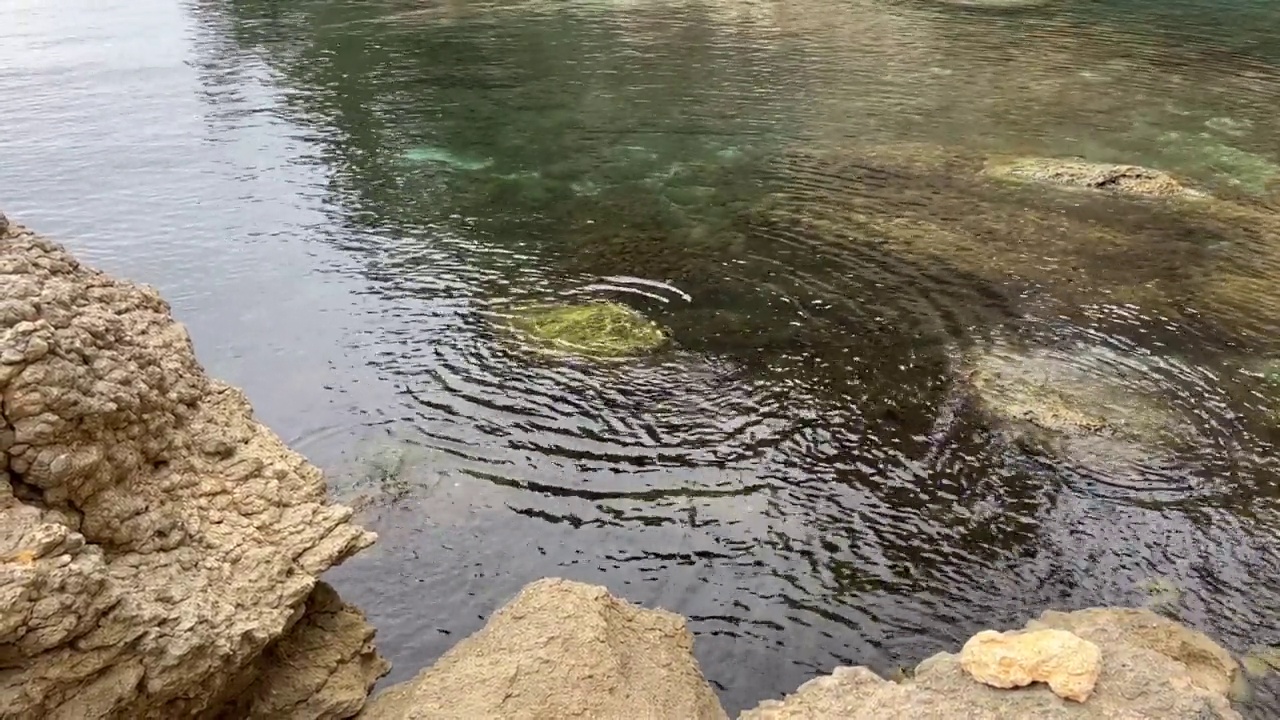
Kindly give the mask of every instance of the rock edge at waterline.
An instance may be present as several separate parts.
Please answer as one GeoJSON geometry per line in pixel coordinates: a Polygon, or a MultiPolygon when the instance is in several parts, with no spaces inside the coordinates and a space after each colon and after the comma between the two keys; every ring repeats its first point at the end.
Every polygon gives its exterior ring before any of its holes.
{"type": "MultiPolygon", "coordinates": [[[[1158,717],[1239,719],[1226,697],[1240,675],[1233,657],[1205,636],[1143,609],[1096,608],[1069,613],[1048,611],[1022,631],[1000,634],[987,631],[976,636],[988,640],[995,634],[1024,648],[983,659],[974,647],[966,655],[939,654],[922,662],[908,681],[887,681],[865,667],[845,667],[810,681],[782,700],[768,700],[738,716],[743,720],[823,720],[835,717],[883,720],[1158,717]],[[974,679],[963,665],[982,670],[983,681],[1017,686],[1044,679],[1075,700],[1062,699],[1043,681],[1017,690],[1001,690],[974,679]],[[1052,648],[1037,641],[1052,637],[1052,648]],[[1031,643],[1012,640],[1025,634],[1031,643]]],[[[561,579],[543,579],[530,584],[491,617],[483,629],[465,639],[417,677],[373,697],[360,720],[557,720],[564,717],[613,719],[666,718],[717,720],[727,717],[692,654],[693,639],[683,618],[666,611],[642,609],[610,595],[605,588],[561,579]]]]}
{"type": "Polygon", "coordinates": [[[373,628],[319,579],[321,573],[374,542],[376,536],[352,523],[350,509],[328,502],[322,474],[256,420],[243,392],[208,377],[195,357],[190,337],[155,290],[112,278],[77,262],[64,248],[0,217],[0,718],[60,720],[214,718],[316,719],[350,717],[360,710],[372,684],[390,668],[372,647],[373,628]]]}

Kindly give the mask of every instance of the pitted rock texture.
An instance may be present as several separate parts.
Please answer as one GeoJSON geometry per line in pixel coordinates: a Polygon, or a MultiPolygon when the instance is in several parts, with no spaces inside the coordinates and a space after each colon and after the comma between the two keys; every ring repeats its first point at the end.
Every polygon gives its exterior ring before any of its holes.
{"type": "MultiPolygon", "coordinates": [[[[237,679],[260,662],[261,655],[300,621],[320,573],[371,544],[376,536],[350,523],[351,510],[327,502],[322,474],[255,420],[243,393],[204,375],[185,329],[171,318],[168,305],[151,289],[118,281],[80,264],[61,247],[5,220],[0,231],[0,718],[164,720],[215,715],[248,683],[237,679]]],[[[320,710],[305,717],[338,717],[320,710]]]]}
{"type": "Polygon", "coordinates": [[[223,709],[219,720],[336,720],[352,717],[360,711],[372,685],[390,670],[390,664],[378,655],[373,645],[374,631],[359,610],[344,603],[330,586],[322,582],[317,584],[308,601],[303,617],[287,634],[264,653],[241,677],[250,686],[236,694],[237,699],[223,709]]]}
{"type": "Polygon", "coordinates": [[[692,654],[693,639],[682,617],[665,611],[638,608],[611,595],[605,588],[561,579],[543,579],[530,584],[491,617],[485,627],[459,643],[423,673],[374,697],[359,718],[365,720],[561,720],[565,718],[720,720],[728,719],[692,654]]]}
{"type": "Polygon", "coordinates": [[[959,656],[946,653],[937,654],[918,665],[912,679],[901,683],[884,680],[865,667],[837,668],[831,675],[813,679],[783,700],[768,700],[741,715],[740,720],[815,720],[819,718],[865,718],[879,720],[1005,720],[1011,718],[1061,719],[1188,720],[1238,720],[1242,718],[1225,696],[1240,670],[1228,653],[1205,636],[1143,609],[1096,608],[1068,613],[1049,611],[1027,625],[1028,630],[1057,629],[1068,631],[1093,644],[1101,651],[1101,672],[1092,694],[1083,702],[1062,699],[1042,684],[1011,690],[993,688],[974,680],[962,667],[959,656]]]}
{"type": "Polygon", "coordinates": [[[1054,693],[1061,697],[1084,703],[1092,693],[1101,669],[1101,653],[1096,645],[1067,631],[1047,628],[1036,630],[1001,632],[986,630],[974,635],[963,647],[960,654],[961,667],[976,680],[997,688],[1015,688],[1044,681],[1054,693]]]}

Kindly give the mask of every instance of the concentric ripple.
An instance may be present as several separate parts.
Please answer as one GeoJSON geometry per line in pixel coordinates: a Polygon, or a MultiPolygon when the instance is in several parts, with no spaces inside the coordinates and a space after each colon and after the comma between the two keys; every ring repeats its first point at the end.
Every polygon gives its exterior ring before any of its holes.
{"type": "MultiPolygon", "coordinates": [[[[162,287],[212,372],[247,388],[262,418],[330,473],[334,493],[354,503],[382,540],[330,578],[374,623],[397,682],[429,664],[527,581],[550,574],[603,583],[633,601],[690,616],[702,666],[732,713],[841,664],[866,663],[886,673],[958,644],[979,627],[1017,625],[1047,607],[1155,603],[1150,587],[1175,587],[1159,607],[1240,649],[1277,638],[1280,513],[1280,251],[1279,19],[1274,2],[925,0],[443,2],[338,0],[45,3],[0,8],[0,157],[0,210],[70,241],[94,263],[162,287]],[[564,297],[618,301],[671,330],[673,346],[650,356],[611,363],[533,353],[496,328],[491,313],[504,304],[564,297]],[[983,170],[992,159],[1065,157],[1152,166],[1207,194],[1199,204],[992,180],[983,170]],[[982,370],[1047,387],[995,407],[972,374],[982,370]],[[1170,438],[1151,443],[1120,421],[1167,420],[1170,438]],[[1021,421],[1060,433],[1039,445],[1017,436],[1021,421]]],[[[1280,716],[1273,680],[1261,682],[1248,713],[1280,716]]]]}

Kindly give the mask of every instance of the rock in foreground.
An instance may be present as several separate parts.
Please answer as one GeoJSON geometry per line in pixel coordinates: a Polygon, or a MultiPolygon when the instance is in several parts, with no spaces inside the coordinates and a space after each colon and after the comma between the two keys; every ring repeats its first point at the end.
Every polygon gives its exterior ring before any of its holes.
{"type": "Polygon", "coordinates": [[[1094,691],[1084,703],[1061,699],[1043,683],[1015,690],[997,689],[975,681],[963,667],[958,656],[943,652],[920,663],[910,681],[898,683],[885,680],[863,667],[839,668],[831,675],[813,679],[783,701],[769,700],[742,715],[742,720],[816,720],[820,718],[873,718],[877,720],[1006,720],[1010,718],[1159,718],[1163,720],[1239,720],[1226,697],[1240,670],[1228,653],[1204,636],[1146,610],[1098,608],[1069,613],[1049,611],[1027,625],[1028,630],[1063,629],[1096,646],[1101,653],[1101,671],[1094,691]]]}
{"type": "Polygon", "coordinates": [[[11,718],[166,720],[197,717],[341,718],[357,713],[371,684],[388,669],[370,646],[371,629],[316,580],[322,572],[374,542],[375,536],[350,522],[351,511],[327,502],[322,474],[256,420],[242,392],[209,378],[196,360],[189,337],[154,290],[115,280],[78,263],[64,249],[6,221],[0,221],[0,556],[0,717],[11,718]]]}
{"type": "Polygon", "coordinates": [[[1018,688],[1037,682],[1045,682],[1054,693],[1064,698],[1084,703],[1093,691],[1101,669],[1101,654],[1096,645],[1064,630],[1044,629],[1028,631],[1003,633],[987,629],[975,635],[962,647],[959,664],[976,680],[996,688],[1018,688]]]}
{"type": "Polygon", "coordinates": [[[360,720],[559,720],[566,718],[679,718],[683,720],[721,720],[727,718],[715,694],[702,675],[692,652],[693,639],[683,618],[665,611],[642,609],[615,598],[603,588],[555,578],[533,582],[490,618],[486,626],[454,647],[434,665],[413,680],[394,687],[373,698],[360,720]]]}

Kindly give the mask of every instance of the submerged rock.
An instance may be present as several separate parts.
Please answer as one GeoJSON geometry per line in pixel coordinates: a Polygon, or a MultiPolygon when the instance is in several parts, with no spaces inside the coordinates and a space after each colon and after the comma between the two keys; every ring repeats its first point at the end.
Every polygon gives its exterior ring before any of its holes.
{"type": "Polygon", "coordinates": [[[1037,7],[1049,4],[1053,0],[934,0],[932,1],[946,5],[988,9],[1016,9],[1037,7]]]}
{"type": "Polygon", "coordinates": [[[1096,608],[1069,613],[1049,611],[1027,624],[1027,630],[1061,629],[1096,647],[1100,653],[1099,674],[1094,690],[1084,702],[1063,700],[1044,684],[1012,690],[997,689],[975,681],[962,666],[963,658],[943,652],[920,663],[911,678],[898,682],[884,680],[865,667],[839,667],[830,675],[811,680],[783,700],[768,700],[741,715],[740,720],[807,720],[815,718],[875,718],[879,720],[1004,720],[1008,718],[1160,718],[1164,720],[1241,719],[1226,697],[1240,670],[1228,653],[1205,636],[1145,610],[1096,608]]]}
{"type": "Polygon", "coordinates": [[[1203,194],[1186,187],[1167,173],[1161,171],[1134,165],[1122,165],[1088,162],[1081,159],[1024,158],[1010,161],[989,163],[985,169],[986,174],[994,177],[1026,182],[1035,182],[1070,187],[1110,191],[1134,195],[1199,197],[1203,194]]]}
{"type": "Polygon", "coordinates": [[[374,542],[375,536],[350,522],[351,510],[328,502],[323,475],[256,420],[243,392],[208,377],[196,359],[189,336],[155,291],[108,277],[77,262],[66,250],[14,224],[0,226],[0,453],[0,714],[7,718],[156,719],[207,717],[341,718],[358,711],[371,684],[389,668],[371,647],[372,629],[317,580],[321,573],[374,542]]]}
{"type": "Polygon", "coordinates": [[[1254,195],[1263,195],[1280,180],[1280,166],[1265,156],[1249,152],[1221,142],[1208,133],[1184,133],[1171,131],[1161,135],[1159,139],[1162,152],[1173,165],[1201,175],[1221,178],[1228,184],[1254,195]]]}
{"type": "Polygon", "coordinates": [[[1280,647],[1258,645],[1250,648],[1242,659],[1242,664],[1246,672],[1252,677],[1262,677],[1274,671],[1280,671],[1280,647]]]}
{"type": "Polygon", "coordinates": [[[658,351],[670,342],[669,332],[628,306],[614,302],[588,302],[579,304],[526,306],[513,308],[504,317],[506,325],[532,343],[535,348],[546,351],[602,359],[616,359],[636,357],[658,351]]]}
{"type": "Polygon", "coordinates": [[[361,720],[486,720],[490,719],[557,720],[564,718],[680,718],[684,720],[723,720],[728,719],[692,654],[693,638],[682,617],[665,611],[638,608],[610,595],[605,588],[559,579],[543,579],[527,585],[512,601],[496,612],[482,629],[459,643],[423,673],[376,696],[360,716],[361,720]]]}
{"type": "Polygon", "coordinates": [[[966,385],[981,408],[1025,448],[1105,471],[1121,469],[1127,464],[1161,459],[1173,446],[1193,436],[1194,429],[1167,401],[1133,381],[1129,376],[1139,374],[1125,358],[1097,347],[1081,346],[1065,353],[1045,348],[1017,351],[1006,349],[989,351],[971,358],[965,372],[966,385]]]}
{"type": "Polygon", "coordinates": [[[460,170],[470,171],[481,170],[489,167],[494,163],[490,158],[476,159],[464,157],[451,152],[443,148],[431,146],[421,146],[405,150],[402,155],[404,161],[412,163],[442,165],[460,170]]]}
{"type": "Polygon", "coordinates": [[[1055,629],[1044,629],[1003,633],[987,629],[975,635],[962,647],[959,663],[975,680],[997,688],[1016,688],[1044,681],[1057,696],[1080,702],[1085,702],[1093,691],[1100,672],[1101,654],[1097,646],[1069,632],[1055,629]]]}

